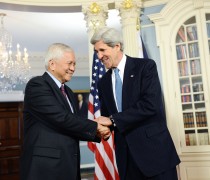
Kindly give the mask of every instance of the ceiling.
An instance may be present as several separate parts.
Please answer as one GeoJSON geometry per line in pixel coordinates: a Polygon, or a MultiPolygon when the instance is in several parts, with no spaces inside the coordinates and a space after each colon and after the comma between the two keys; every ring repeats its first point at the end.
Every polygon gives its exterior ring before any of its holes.
{"type": "MultiPolygon", "coordinates": [[[[65,43],[69,45],[74,49],[76,53],[88,54],[88,36],[87,32],[86,23],[84,19],[84,15],[81,11],[81,7],[77,6],[58,6],[60,7],[52,6],[33,6],[12,4],[4,3],[0,2],[0,13],[6,13],[7,15],[4,19],[4,26],[6,30],[12,34],[13,38],[13,48],[15,48],[18,42],[22,48],[26,47],[29,52],[45,52],[48,46],[53,43],[58,42],[65,43]]],[[[120,18],[117,10],[109,10],[107,24],[108,26],[118,28],[120,29],[120,18]]]]}

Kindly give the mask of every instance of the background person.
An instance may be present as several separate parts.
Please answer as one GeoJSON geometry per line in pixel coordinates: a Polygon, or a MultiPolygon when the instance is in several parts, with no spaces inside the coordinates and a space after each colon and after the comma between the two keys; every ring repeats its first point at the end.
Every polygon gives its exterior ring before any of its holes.
{"type": "Polygon", "coordinates": [[[80,92],[77,96],[78,102],[78,109],[79,109],[78,113],[79,115],[87,118],[88,114],[88,105],[86,101],[85,101],[83,96],[80,92]]]}

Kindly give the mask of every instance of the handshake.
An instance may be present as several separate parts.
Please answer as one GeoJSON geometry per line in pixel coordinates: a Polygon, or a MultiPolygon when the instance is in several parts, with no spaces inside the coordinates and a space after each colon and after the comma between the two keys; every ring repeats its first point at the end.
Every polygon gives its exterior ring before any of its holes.
{"type": "Polygon", "coordinates": [[[94,120],[98,123],[97,132],[97,136],[104,140],[108,140],[111,135],[110,125],[111,127],[112,125],[112,120],[111,122],[110,118],[102,116],[99,117],[95,119],[94,120]]]}

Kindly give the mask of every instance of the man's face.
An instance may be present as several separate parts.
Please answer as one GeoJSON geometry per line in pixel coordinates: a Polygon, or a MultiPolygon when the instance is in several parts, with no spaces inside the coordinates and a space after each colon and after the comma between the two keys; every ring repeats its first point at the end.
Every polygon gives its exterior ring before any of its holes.
{"type": "Polygon", "coordinates": [[[62,58],[57,60],[51,60],[49,63],[49,68],[51,73],[62,83],[69,82],[72,77],[75,70],[75,66],[76,64],[75,60],[75,56],[73,52],[65,52],[62,58]]]}
{"type": "Polygon", "coordinates": [[[120,52],[121,54],[120,48],[120,44],[115,45],[114,47],[110,47],[101,40],[94,44],[94,48],[97,54],[100,61],[104,64],[107,69],[109,69],[113,67],[117,67],[117,64],[118,66],[120,60],[119,57],[120,52]]]}
{"type": "Polygon", "coordinates": [[[78,100],[79,102],[83,100],[83,98],[82,94],[78,94],[78,100]]]}

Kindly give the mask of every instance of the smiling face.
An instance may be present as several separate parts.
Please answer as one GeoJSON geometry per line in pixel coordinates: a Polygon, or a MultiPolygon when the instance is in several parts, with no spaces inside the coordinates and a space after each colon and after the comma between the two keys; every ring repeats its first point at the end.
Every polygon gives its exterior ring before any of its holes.
{"type": "Polygon", "coordinates": [[[107,69],[109,69],[113,67],[117,67],[119,63],[122,58],[123,54],[121,50],[120,49],[120,43],[116,45],[113,47],[111,47],[106,44],[101,40],[97,42],[94,45],[95,52],[96,52],[100,61],[104,64],[107,69]]]}
{"type": "Polygon", "coordinates": [[[48,71],[53,75],[54,75],[56,79],[57,79],[62,83],[69,82],[72,77],[75,70],[76,63],[75,60],[75,56],[73,52],[65,52],[62,58],[58,59],[53,59],[49,61],[48,71]]]}

